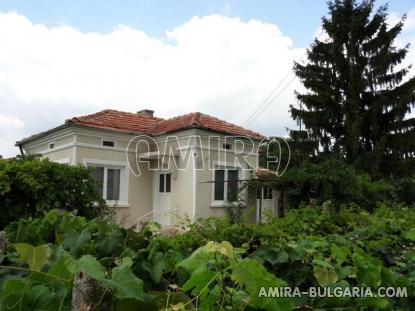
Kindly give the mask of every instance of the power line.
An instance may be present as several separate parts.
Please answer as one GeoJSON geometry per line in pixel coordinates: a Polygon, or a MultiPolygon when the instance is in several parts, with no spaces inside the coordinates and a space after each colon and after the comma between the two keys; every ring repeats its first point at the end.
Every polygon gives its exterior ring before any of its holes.
{"type": "MultiPolygon", "coordinates": [[[[243,126],[245,127],[252,123],[275,99],[279,97],[288,86],[295,80],[296,76],[293,77],[280,91],[280,92],[273,97],[274,94],[282,84],[290,75],[293,71],[291,70],[287,72],[287,74],[279,82],[274,88],[270,94],[268,95],[248,118],[245,122],[243,126]]],[[[319,34],[315,39],[319,40],[324,31],[323,27],[321,31],[319,34]]],[[[307,50],[303,55],[300,60],[301,63],[304,63],[304,58],[307,54],[307,50]]]]}
{"type": "Polygon", "coordinates": [[[275,99],[279,97],[288,87],[296,78],[296,76],[294,76],[271,100],[262,107],[260,107],[260,108],[255,115],[251,117],[249,122],[246,122],[244,126],[246,126],[253,122],[262,112],[269,107],[269,105],[273,103],[275,99]]]}
{"type": "Polygon", "coordinates": [[[291,71],[289,71],[283,78],[283,79],[279,81],[279,82],[270,93],[261,103],[257,109],[250,115],[246,121],[245,120],[244,126],[248,125],[250,122],[251,124],[250,119],[253,118],[258,111],[273,95],[278,89],[282,83],[286,80],[291,73],[291,71]]]}

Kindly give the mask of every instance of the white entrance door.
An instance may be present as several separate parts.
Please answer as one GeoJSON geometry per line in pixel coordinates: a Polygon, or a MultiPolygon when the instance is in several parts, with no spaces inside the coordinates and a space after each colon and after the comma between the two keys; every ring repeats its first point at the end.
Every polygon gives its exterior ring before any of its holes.
{"type": "Polygon", "coordinates": [[[273,216],[274,206],[274,200],[272,192],[272,189],[268,187],[262,187],[257,189],[257,221],[261,221],[266,220],[267,215],[268,216],[273,216]]]}
{"type": "Polygon", "coordinates": [[[171,212],[171,173],[166,171],[161,171],[157,173],[156,180],[156,188],[155,205],[154,220],[160,224],[160,225],[165,226],[171,225],[171,221],[172,217],[171,212]]]}

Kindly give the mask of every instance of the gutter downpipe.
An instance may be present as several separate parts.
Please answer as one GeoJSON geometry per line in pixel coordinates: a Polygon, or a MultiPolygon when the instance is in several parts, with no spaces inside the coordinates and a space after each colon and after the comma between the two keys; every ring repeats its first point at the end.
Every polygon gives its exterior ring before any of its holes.
{"type": "Polygon", "coordinates": [[[23,146],[19,144],[18,146],[20,151],[21,155],[24,156],[24,152],[22,147],[23,146]]]}
{"type": "Polygon", "coordinates": [[[196,218],[196,158],[197,154],[195,149],[195,145],[194,144],[192,148],[193,164],[193,170],[192,189],[193,193],[192,212],[192,221],[195,222],[196,218]]]}

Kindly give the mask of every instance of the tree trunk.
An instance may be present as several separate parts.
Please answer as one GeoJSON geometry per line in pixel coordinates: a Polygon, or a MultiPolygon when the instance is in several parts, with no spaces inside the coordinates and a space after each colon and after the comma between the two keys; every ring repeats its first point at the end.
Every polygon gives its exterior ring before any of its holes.
{"type": "Polygon", "coordinates": [[[81,272],[76,275],[74,281],[74,286],[72,292],[71,311],[89,311],[93,309],[103,311],[111,311],[111,296],[99,282],[92,278],[81,272]]]}

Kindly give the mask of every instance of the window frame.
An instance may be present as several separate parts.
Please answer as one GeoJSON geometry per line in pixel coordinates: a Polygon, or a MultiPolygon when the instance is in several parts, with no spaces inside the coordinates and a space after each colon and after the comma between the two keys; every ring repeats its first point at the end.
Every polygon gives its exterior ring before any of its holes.
{"type": "Polygon", "coordinates": [[[161,194],[171,194],[172,179],[172,175],[171,172],[159,172],[158,175],[158,193],[161,194]],[[163,177],[163,178],[160,177],[164,176],[163,177]],[[161,182],[162,180],[162,184],[161,182]],[[169,184],[168,182],[169,180],[169,184]]]}
{"type": "MultiPolygon", "coordinates": [[[[212,171],[212,191],[211,206],[214,207],[223,207],[228,198],[228,185],[227,187],[228,179],[228,172],[231,171],[236,170],[237,172],[238,186],[239,188],[239,180],[241,179],[243,171],[241,167],[239,167],[227,164],[221,163],[215,163],[213,167],[215,168],[212,171]],[[224,199],[222,200],[216,200],[215,197],[215,174],[216,170],[224,170],[224,183],[223,181],[224,189],[224,199]]],[[[233,201],[232,203],[236,202],[237,201],[233,201]]]]}
{"type": "Polygon", "coordinates": [[[52,141],[48,143],[48,150],[54,150],[56,147],[56,142],[54,141],[52,141]]]}
{"type": "Polygon", "coordinates": [[[117,141],[112,139],[102,138],[101,139],[101,147],[106,148],[112,149],[117,147],[117,141]],[[113,146],[106,146],[104,145],[104,141],[108,142],[112,142],[113,144],[113,146]]]}
{"type": "Polygon", "coordinates": [[[128,198],[129,176],[127,166],[124,162],[112,161],[92,159],[84,159],[84,165],[87,167],[104,167],[103,190],[103,195],[102,197],[106,202],[108,206],[129,207],[128,198]],[[119,200],[106,200],[107,195],[108,179],[108,169],[119,169],[120,171],[119,200]]]}
{"type": "Polygon", "coordinates": [[[257,200],[258,200],[262,199],[263,201],[266,200],[273,200],[274,198],[273,194],[273,190],[271,187],[267,186],[260,186],[262,187],[258,187],[257,190],[256,196],[257,200]],[[257,196],[261,195],[260,196],[260,197],[257,196]],[[268,194],[267,196],[265,195],[268,194]]]}

